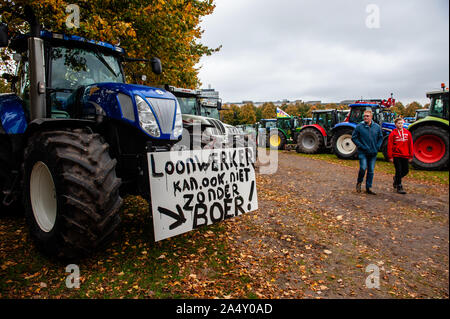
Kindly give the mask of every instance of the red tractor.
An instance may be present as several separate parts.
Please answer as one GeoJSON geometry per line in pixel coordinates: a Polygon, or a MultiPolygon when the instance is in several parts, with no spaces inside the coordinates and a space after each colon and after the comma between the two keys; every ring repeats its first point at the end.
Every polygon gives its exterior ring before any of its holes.
{"type": "Polygon", "coordinates": [[[312,124],[309,125],[305,125],[301,128],[297,138],[297,144],[296,151],[300,153],[313,154],[320,152],[324,150],[331,149],[331,143],[332,139],[331,132],[332,128],[337,124],[345,120],[349,111],[345,110],[328,109],[326,110],[316,110],[312,112],[312,124]]]}

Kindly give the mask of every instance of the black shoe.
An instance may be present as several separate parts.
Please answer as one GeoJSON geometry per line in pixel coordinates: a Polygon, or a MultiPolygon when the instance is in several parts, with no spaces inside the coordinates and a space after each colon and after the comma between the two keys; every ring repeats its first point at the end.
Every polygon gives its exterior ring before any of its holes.
{"type": "Polygon", "coordinates": [[[372,195],[376,195],[376,193],[375,193],[369,188],[367,188],[366,191],[366,193],[372,195]]]}
{"type": "Polygon", "coordinates": [[[357,183],[356,186],[356,190],[359,194],[361,191],[361,183],[357,183]]]}
{"type": "Polygon", "coordinates": [[[405,192],[402,185],[398,185],[397,188],[397,193],[402,194],[406,194],[406,190],[405,192]]]}

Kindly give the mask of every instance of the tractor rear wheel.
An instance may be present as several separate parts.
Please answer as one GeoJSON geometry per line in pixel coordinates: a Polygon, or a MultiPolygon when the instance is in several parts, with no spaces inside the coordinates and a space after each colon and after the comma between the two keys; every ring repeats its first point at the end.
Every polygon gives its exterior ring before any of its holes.
{"type": "Polygon", "coordinates": [[[298,136],[297,143],[296,151],[300,153],[314,154],[320,151],[323,147],[324,143],[324,139],[321,133],[317,129],[311,128],[306,128],[300,132],[298,136]]]}
{"type": "Polygon", "coordinates": [[[75,259],[85,256],[102,247],[111,239],[120,221],[119,211],[122,201],[119,193],[120,179],[115,176],[116,159],[111,159],[109,152],[109,145],[103,141],[100,135],[92,133],[89,129],[63,129],[65,130],[39,132],[32,135],[25,150],[24,161],[22,168],[24,179],[24,195],[25,215],[30,231],[31,236],[40,250],[48,255],[63,259],[75,259]]]}
{"type": "Polygon", "coordinates": [[[442,128],[434,126],[423,126],[413,131],[412,133],[414,144],[414,157],[412,163],[415,168],[425,170],[441,170],[448,166],[449,160],[449,138],[448,131],[442,128]]]}
{"type": "Polygon", "coordinates": [[[337,131],[333,134],[332,143],[333,151],[338,158],[345,159],[352,159],[356,158],[357,154],[357,148],[351,139],[353,130],[349,128],[345,128],[337,131]]]}

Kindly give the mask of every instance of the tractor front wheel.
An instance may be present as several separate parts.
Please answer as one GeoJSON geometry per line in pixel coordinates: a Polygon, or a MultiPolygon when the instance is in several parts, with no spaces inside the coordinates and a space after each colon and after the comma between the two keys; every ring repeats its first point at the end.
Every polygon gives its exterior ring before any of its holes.
{"type": "Polygon", "coordinates": [[[300,132],[298,136],[297,143],[296,151],[300,153],[313,154],[319,152],[322,148],[324,144],[324,138],[320,132],[316,129],[312,128],[306,128],[300,132]]]}
{"type": "Polygon", "coordinates": [[[89,129],[66,129],[66,130],[38,132],[31,136],[25,151],[23,167],[25,216],[29,227],[31,236],[40,250],[47,255],[53,256],[61,259],[76,259],[90,254],[97,249],[105,245],[111,238],[120,222],[119,209],[122,202],[119,193],[120,179],[116,177],[115,167],[117,162],[109,156],[109,145],[104,142],[100,135],[92,133],[89,129]]]}
{"type": "Polygon", "coordinates": [[[425,170],[441,170],[448,166],[449,160],[449,137],[448,132],[442,128],[433,126],[426,126],[415,129],[412,133],[414,144],[414,156],[412,164],[415,168],[425,170]]]}
{"type": "Polygon", "coordinates": [[[341,129],[333,134],[332,142],[333,150],[337,157],[343,159],[352,159],[356,158],[357,154],[357,148],[351,139],[353,130],[351,129],[341,129]]]}
{"type": "Polygon", "coordinates": [[[268,138],[268,143],[267,143],[271,150],[272,149],[283,150],[286,143],[286,138],[282,132],[278,130],[272,130],[269,135],[268,138]]]}

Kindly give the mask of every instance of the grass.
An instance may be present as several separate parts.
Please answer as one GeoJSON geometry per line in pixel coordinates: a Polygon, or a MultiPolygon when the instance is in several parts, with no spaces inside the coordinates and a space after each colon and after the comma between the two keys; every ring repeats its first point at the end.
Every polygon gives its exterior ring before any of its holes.
{"type": "MultiPolygon", "coordinates": [[[[426,181],[439,184],[449,184],[449,171],[430,171],[416,170],[410,164],[410,170],[408,176],[409,178],[420,181],[426,181]]],[[[323,160],[330,163],[337,164],[349,167],[359,167],[359,160],[344,160],[340,159],[333,154],[307,154],[297,153],[294,151],[293,153],[299,156],[304,157],[315,159],[323,160]]],[[[376,171],[380,171],[389,174],[395,174],[395,169],[393,164],[384,160],[383,154],[379,151],[377,158],[376,166],[375,167],[376,171]]]]}
{"type": "MultiPolygon", "coordinates": [[[[0,221],[0,233],[4,236],[0,245],[0,298],[192,298],[201,293],[202,286],[196,290],[193,286],[195,275],[207,281],[224,280],[222,273],[230,272],[231,264],[228,264],[229,248],[225,239],[226,229],[222,222],[155,243],[150,237],[151,220],[148,216],[148,204],[139,197],[131,196],[125,199],[121,214],[123,220],[118,236],[107,249],[93,256],[73,263],[78,264],[80,271],[80,289],[66,288],[66,279],[69,274],[65,272],[67,264],[49,259],[41,255],[31,242],[22,216],[3,217],[0,221]],[[183,289],[187,287],[191,287],[190,292],[183,289]]],[[[223,289],[233,286],[225,282],[223,289]]],[[[211,291],[205,291],[205,297],[211,295],[211,291]]],[[[246,282],[241,282],[241,287],[245,286],[246,282]]]]}

